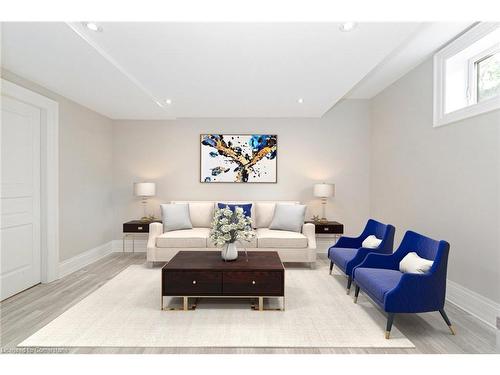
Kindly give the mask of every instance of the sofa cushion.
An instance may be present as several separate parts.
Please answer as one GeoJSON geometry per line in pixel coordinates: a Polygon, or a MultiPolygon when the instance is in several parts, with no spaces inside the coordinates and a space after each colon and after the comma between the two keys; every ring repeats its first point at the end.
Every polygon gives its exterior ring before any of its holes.
{"type": "Polygon", "coordinates": [[[307,237],[300,233],[290,231],[274,230],[266,228],[259,228],[256,230],[257,240],[257,244],[258,248],[307,248],[308,244],[307,237]]]}
{"type": "Polygon", "coordinates": [[[344,271],[345,271],[347,267],[347,263],[353,259],[356,255],[359,249],[345,248],[336,248],[334,247],[329,250],[328,258],[336,265],[344,271]]]}
{"type": "Polygon", "coordinates": [[[202,227],[209,228],[213,219],[214,215],[215,206],[214,202],[210,201],[171,201],[171,204],[188,204],[192,225],[194,227],[202,227]]]}
{"type": "Polygon", "coordinates": [[[398,284],[403,274],[397,270],[369,268],[355,268],[354,278],[355,282],[360,288],[368,293],[371,297],[376,299],[383,304],[386,293],[395,288],[398,284]]]}
{"type": "Polygon", "coordinates": [[[191,222],[194,228],[211,228],[211,223],[214,217],[214,204],[211,202],[189,202],[189,207],[191,222]]]}
{"type": "Polygon", "coordinates": [[[268,228],[273,218],[276,204],[275,202],[255,202],[255,218],[254,222],[256,228],[268,228]]]}
{"type": "Polygon", "coordinates": [[[157,237],[156,242],[156,246],[162,248],[206,248],[207,246],[208,238],[210,230],[209,228],[191,228],[193,229],[179,230],[166,232],[157,237]]]}
{"type": "Polygon", "coordinates": [[[254,203],[251,201],[225,201],[221,200],[221,201],[216,202],[217,204],[230,205],[235,205],[240,206],[249,204],[253,205],[251,207],[251,215],[250,215],[253,221],[255,216],[254,203]]]}
{"type": "Polygon", "coordinates": [[[247,204],[232,204],[222,203],[218,203],[217,206],[220,209],[228,207],[230,210],[234,212],[236,208],[237,207],[241,207],[245,216],[250,217],[252,216],[252,205],[251,203],[247,204]]]}

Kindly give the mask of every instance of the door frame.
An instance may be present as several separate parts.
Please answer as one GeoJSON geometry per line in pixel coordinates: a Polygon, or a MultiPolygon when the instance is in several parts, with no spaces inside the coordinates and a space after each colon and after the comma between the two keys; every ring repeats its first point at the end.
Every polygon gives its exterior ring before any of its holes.
{"type": "Polygon", "coordinates": [[[41,205],[40,225],[41,233],[41,280],[43,284],[59,279],[59,244],[59,107],[58,102],[1,78],[1,94],[41,109],[41,195],[40,199],[41,205]]]}

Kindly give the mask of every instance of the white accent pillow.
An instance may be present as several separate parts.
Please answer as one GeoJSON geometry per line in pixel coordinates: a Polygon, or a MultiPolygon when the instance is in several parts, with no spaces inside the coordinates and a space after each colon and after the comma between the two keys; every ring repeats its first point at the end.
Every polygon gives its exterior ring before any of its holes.
{"type": "Polygon", "coordinates": [[[190,219],[189,206],[188,204],[160,204],[163,224],[163,228],[164,232],[185,229],[192,229],[192,224],[190,219]]]}
{"type": "Polygon", "coordinates": [[[399,269],[402,273],[406,273],[423,274],[428,272],[433,265],[433,261],[429,260],[419,257],[416,252],[410,252],[403,258],[399,264],[399,269]]]}
{"type": "Polygon", "coordinates": [[[364,248],[368,248],[372,249],[377,248],[381,244],[382,240],[377,238],[375,235],[369,235],[362,243],[362,247],[364,248]]]}
{"type": "Polygon", "coordinates": [[[305,205],[293,204],[276,204],[273,218],[270,224],[269,229],[291,231],[300,233],[304,222],[306,207],[305,205]]]}

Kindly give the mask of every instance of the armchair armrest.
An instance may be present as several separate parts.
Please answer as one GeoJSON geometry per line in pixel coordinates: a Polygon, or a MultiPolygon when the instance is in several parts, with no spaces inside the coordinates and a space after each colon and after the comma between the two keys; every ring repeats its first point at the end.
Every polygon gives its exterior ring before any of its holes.
{"type": "Polygon", "coordinates": [[[346,274],[351,275],[352,275],[352,270],[356,267],[354,266],[358,265],[363,262],[366,257],[371,253],[372,253],[376,250],[375,249],[363,248],[359,248],[357,252],[355,257],[348,262],[346,269],[346,274]]]}
{"type": "Polygon", "coordinates": [[[163,233],[163,223],[154,222],[149,224],[149,234],[147,243],[147,247],[148,249],[155,248],[156,246],[156,238],[163,233]]]}
{"type": "Polygon", "coordinates": [[[361,241],[359,237],[353,237],[341,236],[338,240],[332,247],[347,248],[360,248],[361,246],[361,241]]]}
{"type": "Polygon", "coordinates": [[[443,308],[445,300],[446,280],[442,280],[432,273],[420,274],[415,274],[405,273],[397,286],[386,294],[385,299],[385,307],[387,312],[401,312],[406,313],[435,311],[443,308]]]}
{"type": "Polygon", "coordinates": [[[315,225],[311,223],[305,223],[302,228],[302,234],[303,234],[307,237],[308,243],[308,248],[311,249],[316,249],[316,242],[315,225]]]}
{"type": "Polygon", "coordinates": [[[372,252],[368,254],[364,260],[355,268],[371,268],[392,269],[398,269],[398,264],[393,254],[380,254],[372,252]]]}

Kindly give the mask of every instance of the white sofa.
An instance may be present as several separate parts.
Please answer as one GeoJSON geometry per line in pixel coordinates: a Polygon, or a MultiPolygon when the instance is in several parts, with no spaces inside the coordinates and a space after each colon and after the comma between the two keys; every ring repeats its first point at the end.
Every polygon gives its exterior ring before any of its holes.
{"type": "Polygon", "coordinates": [[[179,251],[193,251],[208,250],[221,251],[216,248],[209,238],[210,226],[217,203],[238,204],[245,204],[252,203],[252,209],[251,213],[256,237],[251,243],[238,244],[239,249],[263,251],[278,251],[282,262],[306,262],[313,266],[316,260],[316,241],[314,224],[304,224],[301,233],[277,230],[272,230],[268,228],[272,220],[276,203],[298,204],[300,202],[282,201],[240,201],[236,202],[222,201],[172,201],[173,204],[188,203],[193,228],[189,229],[164,232],[162,223],[154,223],[150,224],[147,248],[147,261],[150,266],[155,262],[168,262],[179,251]]]}

